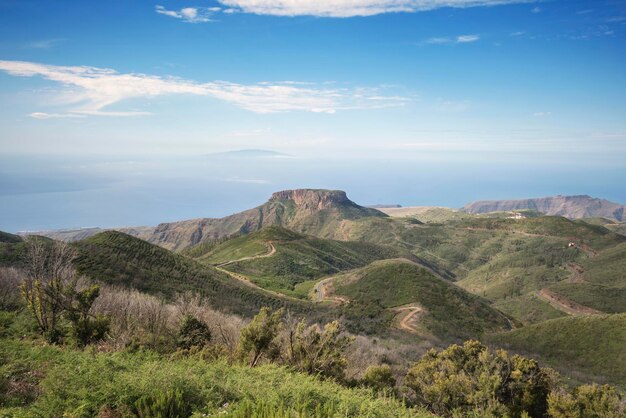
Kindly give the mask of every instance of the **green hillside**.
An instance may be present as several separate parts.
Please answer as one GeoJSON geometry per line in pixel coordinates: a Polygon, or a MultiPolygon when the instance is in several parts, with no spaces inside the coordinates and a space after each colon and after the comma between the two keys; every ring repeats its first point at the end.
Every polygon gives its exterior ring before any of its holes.
{"type": "Polygon", "coordinates": [[[20,242],[23,240],[20,236],[5,232],[1,231],[0,232],[0,243],[7,243],[11,244],[20,242]]]}
{"type": "Polygon", "coordinates": [[[345,308],[346,316],[361,319],[356,325],[367,332],[377,328],[390,326],[395,314],[394,309],[404,305],[417,304],[423,308],[424,312],[419,319],[418,332],[422,329],[438,338],[451,339],[478,337],[485,333],[510,328],[510,322],[504,315],[490,306],[481,298],[466,292],[447,281],[434,276],[431,272],[418,265],[406,260],[388,260],[376,262],[356,271],[339,276],[334,282],[335,293],[345,297],[350,301],[345,308]]]}
{"type": "Polygon", "coordinates": [[[296,233],[280,227],[269,227],[260,231],[228,241],[216,247],[201,260],[216,264],[245,257],[252,257],[249,259],[230,263],[224,268],[244,275],[262,287],[284,293],[306,298],[312,282],[302,286],[298,285],[321,277],[364,266],[376,260],[403,257],[412,257],[410,253],[390,247],[371,243],[328,240],[296,233]],[[276,252],[268,256],[262,256],[268,254],[270,244],[276,252]]]}
{"type": "Polygon", "coordinates": [[[151,352],[130,352],[98,353],[94,350],[81,351],[58,347],[36,345],[29,342],[2,340],[0,346],[0,386],[12,385],[13,390],[0,393],[0,417],[117,417],[113,409],[131,414],[131,409],[140,398],[158,397],[169,391],[180,390],[187,408],[197,416],[250,417],[250,410],[283,411],[285,417],[305,410],[314,417],[316,411],[324,411],[333,416],[404,417],[425,418],[433,416],[422,410],[405,407],[400,400],[377,396],[369,389],[350,389],[329,381],[322,381],[312,376],[293,372],[284,367],[269,365],[252,368],[223,361],[208,361],[200,356],[176,357],[161,355],[151,352]],[[18,388],[14,382],[23,385],[18,388]]]}
{"type": "Polygon", "coordinates": [[[606,380],[626,387],[626,314],[616,314],[614,315],[598,315],[560,318],[510,331],[489,337],[491,343],[541,359],[549,365],[559,369],[563,374],[575,377],[579,380],[606,380]]]}
{"type": "Polygon", "coordinates": [[[189,290],[200,293],[207,298],[214,307],[220,310],[246,315],[250,315],[255,312],[262,306],[287,306],[291,309],[299,311],[311,311],[310,305],[285,300],[242,283],[215,269],[147,242],[119,232],[107,231],[74,244],[81,255],[76,262],[78,270],[90,278],[107,283],[131,287],[153,294],[160,294],[171,298],[175,293],[189,290]]]}

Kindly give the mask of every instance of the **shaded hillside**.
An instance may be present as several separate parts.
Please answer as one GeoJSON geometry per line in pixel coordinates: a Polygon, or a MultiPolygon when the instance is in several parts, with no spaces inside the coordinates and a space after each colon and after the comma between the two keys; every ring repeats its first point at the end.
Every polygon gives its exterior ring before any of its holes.
{"type": "Polygon", "coordinates": [[[521,210],[526,209],[538,211],[547,215],[556,215],[574,219],[592,217],[603,217],[617,220],[619,221],[626,220],[626,206],[603,199],[593,198],[586,195],[578,195],[576,196],[561,196],[516,200],[479,201],[470,203],[462,208],[463,211],[473,214],[478,214],[491,212],[521,210]]]}
{"type": "Polygon", "coordinates": [[[506,329],[511,326],[510,321],[500,312],[491,307],[486,301],[459,288],[447,281],[439,278],[420,266],[407,260],[388,260],[375,262],[364,268],[339,276],[333,283],[335,293],[350,300],[345,307],[345,313],[348,318],[361,318],[356,326],[366,332],[390,326],[397,313],[394,309],[408,305],[415,304],[424,309],[415,325],[417,334],[448,340],[479,337],[485,333],[506,329]]]}
{"type": "Polygon", "coordinates": [[[615,314],[560,318],[525,327],[490,337],[489,341],[499,346],[538,357],[564,374],[582,380],[606,380],[626,387],[626,330],[626,314],[615,314]]]}
{"type": "Polygon", "coordinates": [[[200,259],[215,264],[223,263],[232,260],[242,260],[229,263],[225,268],[243,274],[261,286],[278,292],[306,297],[313,283],[308,283],[303,287],[295,288],[301,283],[325,276],[367,265],[376,260],[404,257],[417,259],[406,251],[373,243],[327,240],[293,232],[280,227],[269,227],[256,232],[224,242],[200,259]]]}
{"type": "Polygon", "coordinates": [[[217,309],[249,316],[256,312],[261,306],[286,306],[293,310],[305,312],[311,310],[310,305],[285,300],[246,285],[213,268],[144,241],[119,232],[109,231],[94,236],[75,244],[80,255],[76,262],[78,270],[90,278],[110,284],[131,287],[154,294],[159,294],[170,297],[177,293],[189,290],[199,293],[208,299],[209,303],[217,309]]]}
{"type": "Polygon", "coordinates": [[[5,232],[1,231],[0,232],[0,243],[5,243],[12,244],[17,243],[22,241],[22,239],[20,236],[5,232]]]}
{"type": "Polygon", "coordinates": [[[169,249],[180,250],[204,242],[235,234],[253,232],[266,226],[277,225],[301,232],[318,236],[332,236],[343,220],[358,219],[364,217],[385,217],[385,214],[377,210],[360,206],[348,199],[344,191],[301,189],[277,192],[272,195],[268,202],[256,208],[218,219],[206,218],[161,224],[151,230],[123,231],[169,249]]]}

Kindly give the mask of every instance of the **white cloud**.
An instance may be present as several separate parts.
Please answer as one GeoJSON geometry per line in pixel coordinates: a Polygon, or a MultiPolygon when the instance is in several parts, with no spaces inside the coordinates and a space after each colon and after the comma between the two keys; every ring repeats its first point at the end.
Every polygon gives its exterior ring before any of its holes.
{"type": "Polygon", "coordinates": [[[546,117],[551,115],[551,112],[547,112],[543,111],[545,112],[536,112],[532,115],[535,117],[546,117]]]}
{"type": "Polygon", "coordinates": [[[460,35],[456,37],[435,37],[427,39],[424,43],[433,45],[444,44],[451,44],[470,43],[478,41],[481,37],[478,35],[460,35]]]}
{"type": "Polygon", "coordinates": [[[461,35],[456,38],[456,42],[459,43],[469,43],[478,41],[481,38],[477,35],[461,35]]]}
{"type": "Polygon", "coordinates": [[[42,119],[61,118],[82,117],[83,115],[67,113],[63,114],[55,113],[34,112],[30,114],[27,116],[37,119],[42,119]]]}
{"type": "Polygon", "coordinates": [[[221,10],[219,7],[199,7],[201,8],[189,7],[183,8],[177,11],[173,10],[167,10],[164,6],[158,5],[154,7],[157,13],[176,18],[189,23],[204,23],[212,21],[211,16],[212,14],[221,10]]]}
{"type": "Polygon", "coordinates": [[[292,16],[305,15],[325,17],[339,17],[370,16],[384,13],[413,12],[426,11],[446,7],[460,8],[499,5],[529,2],[533,0],[217,0],[222,4],[233,9],[226,9],[230,13],[238,11],[263,15],[292,16]]]}
{"type": "Polygon", "coordinates": [[[532,9],[531,8],[531,13],[536,14],[541,12],[543,10],[538,6],[537,6],[532,9]]]}
{"type": "MultiPolygon", "coordinates": [[[[0,69],[13,76],[26,77],[38,76],[62,84],[66,89],[61,98],[61,104],[74,106],[67,113],[78,115],[127,116],[145,115],[145,112],[131,111],[110,111],[105,109],[124,100],[136,98],[147,98],[175,94],[184,94],[209,97],[231,103],[243,109],[258,113],[269,113],[293,111],[300,111],[322,113],[334,113],[341,110],[364,109],[376,109],[402,106],[410,100],[404,97],[383,95],[380,88],[341,88],[325,84],[321,86],[316,85],[287,83],[262,83],[246,85],[223,81],[200,83],[173,77],[165,77],[136,73],[123,74],[111,69],[82,66],[58,66],[19,61],[0,61],[0,69]]],[[[37,115],[45,115],[38,111],[37,115]]]]}

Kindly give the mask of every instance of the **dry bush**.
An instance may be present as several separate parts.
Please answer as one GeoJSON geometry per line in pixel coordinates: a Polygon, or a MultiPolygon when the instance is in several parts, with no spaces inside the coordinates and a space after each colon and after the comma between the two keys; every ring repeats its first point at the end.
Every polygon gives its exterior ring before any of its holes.
{"type": "Polygon", "coordinates": [[[177,296],[173,305],[176,313],[176,320],[178,321],[186,315],[192,316],[204,322],[209,328],[213,337],[214,343],[221,344],[227,347],[230,352],[235,352],[241,330],[249,321],[245,320],[241,317],[236,315],[222,313],[211,308],[209,304],[199,295],[191,292],[187,292],[177,296]]]}
{"type": "Polygon", "coordinates": [[[100,297],[94,302],[94,313],[108,316],[111,320],[111,326],[109,334],[109,342],[115,350],[134,344],[146,345],[155,348],[161,347],[173,349],[181,319],[186,315],[190,315],[202,321],[209,327],[215,343],[223,344],[231,352],[235,350],[241,328],[245,325],[245,321],[239,316],[226,314],[213,310],[200,296],[189,293],[177,296],[174,303],[169,304],[161,299],[138,291],[108,286],[103,286],[100,293],[100,297]]]}
{"type": "Polygon", "coordinates": [[[432,348],[432,344],[426,341],[418,343],[403,343],[396,340],[382,340],[375,338],[362,335],[356,335],[352,344],[346,354],[348,361],[348,366],[346,372],[346,376],[351,379],[361,379],[368,366],[386,364],[392,368],[396,380],[400,383],[403,379],[405,373],[408,366],[422,356],[428,349],[432,348]]]}
{"type": "Polygon", "coordinates": [[[170,324],[173,310],[158,298],[133,290],[103,286],[99,296],[93,304],[93,309],[95,314],[105,315],[110,318],[111,322],[109,334],[109,341],[117,350],[133,343],[155,346],[172,336],[170,324]]]}
{"type": "Polygon", "coordinates": [[[24,272],[15,268],[8,268],[4,267],[0,269],[0,309],[5,310],[11,310],[19,308],[21,305],[21,298],[19,288],[20,283],[26,278],[24,272]]]}

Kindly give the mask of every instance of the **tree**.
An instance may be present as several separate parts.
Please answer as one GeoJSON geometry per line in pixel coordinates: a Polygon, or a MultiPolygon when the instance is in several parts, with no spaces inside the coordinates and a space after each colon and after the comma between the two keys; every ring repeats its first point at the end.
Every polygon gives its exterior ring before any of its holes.
{"type": "Polygon", "coordinates": [[[64,317],[71,322],[73,335],[80,346],[102,339],[108,330],[109,322],[107,318],[94,316],[90,312],[95,299],[99,296],[100,287],[96,285],[88,286],[81,282],[81,278],[76,273],[73,265],[76,255],[74,251],[68,244],[60,242],[50,242],[38,237],[33,237],[27,241],[26,262],[26,277],[20,285],[20,290],[28,308],[34,316],[40,330],[49,342],[57,344],[62,334],[59,327],[60,318],[64,317]]]}
{"type": "Polygon", "coordinates": [[[307,327],[305,321],[301,320],[296,326],[289,331],[287,345],[286,362],[297,370],[311,374],[334,378],[340,380],[344,379],[347,362],[345,352],[352,342],[352,338],[341,335],[342,330],[338,321],[334,321],[325,325],[322,331],[317,324],[307,327]]]}
{"type": "Polygon", "coordinates": [[[182,319],[178,333],[178,347],[188,350],[193,347],[203,347],[211,341],[212,336],[207,324],[190,315],[185,315],[182,319]]]}
{"type": "Polygon", "coordinates": [[[620,394],[612,387],[608,385],[604,385],[591,384],[576,387],[571,394],[564,391],[553,392],[549,395],[548,402],[548,412],[550,417],[557,418],[618,418],[626,416],[626,411],[622,402],[620,394]]]}
{"type": "Polygon", "coordinates": [[[72,334],[79,346],[83,347],[88,344],[102,340],[105,336],[109,329],[109,319],[103,315],[94,316],[91,312],[93,304],[100,294],[100,286],[96,285],[91,285],[79,290],[76,282],[68,285],[63,294],[65,300],[64,305],[65,315],[72,325],[72,334]]]}
{"type": "Polygon", "coordinates": [[[26,258],[25,262],[26,268],[26,278],[20,285],[21,294],[28,308],[32,313],[42,334],[52,343],[57,343],[61,335],[58,326],[59,320],[64,310],[65,297],[64,292],[67,286],[71,286],[75,279],[75,274],[72,263],[75,258],[75,254],[67,244],[56,242],[51,244],[38,237],[32,237],[27,242],[26,258]]]}
{"type": "Polygon", "coordinates": [[[251,367],[255,367],[264,355],[273,358],[277,356],[279,351],[278,336],[281,326],[281,321],[284,311],[282,308],[273,312],[270,307],[263,307],[248,325],[242,329],[239,341],[239,351],[242,357],[249,357],[249,363],[251,367]]]}
{"type": "Polygon", "coordinates": [[[553,385],[553,377],[550,370],[540,368],[536,361],[515,355],[511,357],[504,349],[493,352],[477,341],[466,341],[463,346],[453,345],[442,351],[430,350],[417,362],[413,365],[407,374],[405,382],[408,387],[413,390],[418,401],[437,414],[448,416],[455,412],[468,412],[475,409],[484,414],[519,416],[526,414],[535,417],[545,416],[547,408],[547,397],[553,385]]]}

